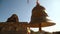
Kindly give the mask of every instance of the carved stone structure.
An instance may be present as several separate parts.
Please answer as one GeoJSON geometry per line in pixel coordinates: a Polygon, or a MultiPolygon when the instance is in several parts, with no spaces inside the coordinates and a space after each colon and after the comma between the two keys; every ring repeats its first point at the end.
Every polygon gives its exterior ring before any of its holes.
{"type": "Polygon", "coordinates": [[[33,9],[32,11],[31,22],[37,23],[35,22],[39,23],[40,22],[46,22],[47,21],[46,17],[48,16],[46,12],[45,13],[45,8],[43,6],[39,5],[39,3],[37,3],[37,4],[33,9]]]}
{"type": "Polygon", "coordinates": [[[45,17],[48,17],[47,13],[45,12],[45,8],[43,6],[39,5],[38,1],[36,5],[33,9],[32,12],[31,20],[30,23],[24,22],[19,22],[18,16],[15,14],[14,14],[10,17],[8,18],[6,22],[1,22],[0,25],[0,34],[1,32],[4,33],[2,32],[9,34],[9,32],[12,34],[19,34],[17,33],[22,34],[27,34],[27,27],[30,27],[28,28],[33,27],[39,27],[39,31],[42,32],[41,27],[45,27],[55,25],[55,23],[48,22],[48,19],[45,17]]]}
{"type": "Polygon", "coordinates": [[[45,8],[38,3],[38,2],[37,0],[36,6],[33,8],[32,13],[31,20],[29,24],[31,25],[28,27],[39,27],[39,31],[42,32],[41,27],[45,27],[55,25],[55,23],[49,22],[48,23],[49,19],[45,18],[48,17],[47,13],[45,12],[45,8]]]}
{"type": "Polygon", "coordinates": [[[15,14],[13,14],[9,19],[8,17],[7,22],[19,22],[18,16],[15,14]]]}
{"type": "Polygon", "coordinates": [[[9,18],[8,17],[7,22],[1,22],[0,25],[0,33],[5,34],[5,33],[9,34],[9,32],[12,34],[16,33],[17,34],[17,33],[22,34],[27,34],[27,28],[26,28],[28,23],[26,22],[19,22],[18,17],[16,14],[14,14],[9,18]]]}

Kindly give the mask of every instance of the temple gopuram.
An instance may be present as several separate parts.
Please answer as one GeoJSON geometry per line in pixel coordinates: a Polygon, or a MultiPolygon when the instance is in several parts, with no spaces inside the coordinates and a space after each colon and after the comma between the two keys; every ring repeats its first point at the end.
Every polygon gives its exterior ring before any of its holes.
{"type": "Polygon", "coordinates": [[[39,28],[39,32],[42,34],[44,34],[43,30],[42,32],[42,27],[47,27],[55,25],[55,23],[51,22],[50,19],[47,18],[48,16],[46,12],[45,13],[45,8],[39,4],[38,0],[37,0],[36,5],[32,10],[31,20],[29,24],[29,29],[31,27],[35,28],[39,28]],[[50,22],[49,23],[49,21],[50,21],[50,22]]]}
{"type": "Polygon", "coordinates": [[[30,32],[30,29],[31,27],[36,28],[38,27],[39,29],[39,34],[45,34],[42,30],[41,26],[42,27],[46,27],[55,25],[55,23],[51,22],[48,21],[51,19],[47,19],[48,16],[46,12],[45,13],[45,8],[38,3],[38,0],[37,0],[36,5],[32,10],[31,20],[30,23],[26,22],[19,22],[19,19],[17,15],[15,14],[14,14],[10,17],[8,18],[6,22],[0,22],[0,34],[32,34],[32,32],[30,32]]]}

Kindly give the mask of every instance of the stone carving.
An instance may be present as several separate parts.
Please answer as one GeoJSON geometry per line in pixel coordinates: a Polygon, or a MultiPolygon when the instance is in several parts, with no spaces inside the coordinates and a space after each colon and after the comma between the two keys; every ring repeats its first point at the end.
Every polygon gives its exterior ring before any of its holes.
{"type": "Polygon", "coordinates": [[[16,33],[17,34],[17,33],[20,34],[27,34],[27,28],[23,26],[26,26],[27,22],[19,22],[18,17],[16,14],[14,14],[9,18],[8,18],[6,22],[0,23],[0,34],[2,31],[2,34],[3,34],[7,33],[7,34],[14,33],[12,34],[16,33]],[[4,32],[5,33],[3,33],[3,32],[4,32]],[[9,33],[9,32],[10,32],[11,33],[9,33]]]}
{"type": "Polygon", "coordinates": [[[9,19],[8,17],[7,22],[19,22],[18,16],[15,14],[13,14],[9,19]]]}

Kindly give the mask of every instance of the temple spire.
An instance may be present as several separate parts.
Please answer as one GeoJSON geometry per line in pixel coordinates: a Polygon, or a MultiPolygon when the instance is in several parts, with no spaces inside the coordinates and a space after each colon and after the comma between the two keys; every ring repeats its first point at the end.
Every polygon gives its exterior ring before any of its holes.
{"type": "Polygon", "coordinates": [[[36,0],[36,4],[40,4],[39,3],[38,1],[40,0],[36,0]]]}
{"type": "Polygon", "coordinates": [[[38,0],[36,0],[36,3],[38,3],[38,0]]]}

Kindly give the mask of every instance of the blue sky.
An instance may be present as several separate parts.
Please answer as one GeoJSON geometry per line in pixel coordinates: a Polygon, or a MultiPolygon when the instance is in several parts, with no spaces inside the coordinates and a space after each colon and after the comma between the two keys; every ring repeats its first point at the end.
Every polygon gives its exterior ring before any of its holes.
{"type": "MultiPolygon", "coordinates": [[[[36,4],[36,0],[29,0],[29,4],[28,5],[27,0],[0,0],[0,22],[5,22],[7,19],[8,18],[13,14],[17,14],[19,18],[19,21],[24,22],[29,22],[30,21],[32,9],[34,8],[36,4]]],[[[59,31],[60,27],[59,24],[60,26],[60,0],[39,0],[40,5],[44,6],[46,9],[47,14],[48,14],[50,19],[57,24],[54,26],[43,28],[43,30],[50,31],[49,30],[50,28],[51,32],[54,31],[59,31]],[[54,27],[54,28],[53,29],[53,27],[54,27]],[[47,29],[48,30],[46,30],[46,29],[47,29]]]]}

